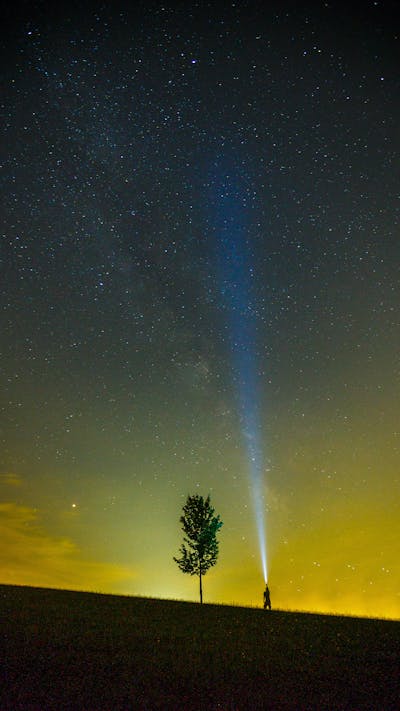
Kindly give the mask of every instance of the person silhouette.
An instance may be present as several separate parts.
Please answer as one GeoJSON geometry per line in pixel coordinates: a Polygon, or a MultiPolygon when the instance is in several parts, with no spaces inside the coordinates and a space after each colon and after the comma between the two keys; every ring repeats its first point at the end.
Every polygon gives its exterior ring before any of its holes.
{"type": "Polygon", "coordinates": [[[267,583],[266,586],[263,596],[264,598],[264,609],[268,609],[271,610],[271,604],[270,593],[269,588],[267,583]]]}

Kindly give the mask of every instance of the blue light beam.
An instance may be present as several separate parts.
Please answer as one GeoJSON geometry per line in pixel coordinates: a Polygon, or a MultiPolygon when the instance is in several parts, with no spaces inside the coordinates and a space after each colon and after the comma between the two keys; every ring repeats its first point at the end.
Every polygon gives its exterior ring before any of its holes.
{"type": "Polygon", "coordinates": [[[255,294],[255,279],[254,258],[249,238],[249,220],[248,216],[251,205],[249,195],[237,170],[220,168],[213,182],[214,195],[212,201],[215,207],[214,218],[214,227],[219,285],[222,305],[225,312],[232,362],[232,368],[237,394],[239,416],[249,469],[249,476],[264,580],[267,581],[268,574],[266,538],[264,490],[263,492],[264,466],[261,425],[260,380],[257,355],[257,312],[255,294]]]}

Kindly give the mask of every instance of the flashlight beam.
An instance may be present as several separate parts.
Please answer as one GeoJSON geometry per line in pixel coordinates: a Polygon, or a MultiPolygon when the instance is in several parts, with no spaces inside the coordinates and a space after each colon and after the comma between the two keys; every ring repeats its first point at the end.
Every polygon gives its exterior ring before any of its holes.
{"type": "Polygon", "coordinates": [[[246,449],[250,487],[257,531],[263,577],[266,583],[268,566],[267,559],[264,490],[264,476],[260,408],[260,379],[257,358],[257,311],[254,305],[255,273],[254,264],[255,260],[249,243],[248,202],[249,191],[245,189],[238,170],[226,166],[218,168],[219,172],[214,182],[217,196],[214,214],[220,290],[227,321],[232,361],[232,367],[238,401],[238,409],[243,439],[246,449]]]}

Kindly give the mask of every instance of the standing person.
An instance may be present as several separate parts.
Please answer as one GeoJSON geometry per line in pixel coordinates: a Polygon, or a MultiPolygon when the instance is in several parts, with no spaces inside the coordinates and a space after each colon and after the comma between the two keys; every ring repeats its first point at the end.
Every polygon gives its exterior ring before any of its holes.
{"type": "Polygon", "coordinates": [[[268,586],[268,584],[266,584],[266,587],[263,595],[264,599],[264,609],[269,609],[269,610],[273,609],[271,607],[270,592],[268,586]]]}

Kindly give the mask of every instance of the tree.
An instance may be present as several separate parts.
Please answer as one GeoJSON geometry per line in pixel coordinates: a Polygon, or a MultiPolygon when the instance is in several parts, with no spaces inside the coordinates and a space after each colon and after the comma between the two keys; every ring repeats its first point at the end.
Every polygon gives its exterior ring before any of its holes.
{"type": "Polygon", "coordinates": [[[199,576],[200,598],[200,603],[203,603],[202,586],[202,578],[206,573],[208,569],[216,564],[218,555],[218,542],[216,538],[217,533],[223,524],[218,515],[214,517],[214,509],[210,503],[210,496],[205,500],[200,495],[188,496],[183,509],[183,514],[180,518],[184,534],[184,542],[180,548],[181,558],[173,557],[182,572],[199,576]]]}

